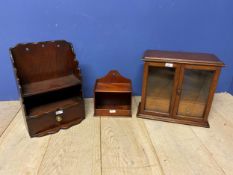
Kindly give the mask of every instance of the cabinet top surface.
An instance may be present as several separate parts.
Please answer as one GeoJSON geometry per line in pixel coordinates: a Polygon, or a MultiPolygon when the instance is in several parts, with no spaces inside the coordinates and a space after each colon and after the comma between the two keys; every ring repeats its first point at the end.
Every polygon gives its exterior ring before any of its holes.
{"type": "Polygon", "coordinates": [[[183,63],[191,64],[208,65],[220,66],[224,66],[224,63],[215,56],[216,55],[205,53],[200,53],[182,52],[167,51],[153,50],[149,50],[145,51],[143,58],[144,61],[164,62],[183,63]]]}

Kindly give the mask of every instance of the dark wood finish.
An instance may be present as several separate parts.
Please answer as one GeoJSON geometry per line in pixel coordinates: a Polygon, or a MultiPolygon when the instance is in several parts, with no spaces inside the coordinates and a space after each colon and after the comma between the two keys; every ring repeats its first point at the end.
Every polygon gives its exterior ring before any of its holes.
{"type": "Polygon", "coordinates": [[[207,65],[220,66],[220,67],[224,66],[224,63],[219,60],[215,55],[206,53],[200,53],[182,52],[167,51],[153,50],[149,50],[145,51],[143,59],[146,61],[164,62],[169,63],[167,62],[176,63],[181,63],[199,65],[207,65]]]}
{"type": "Polygon", "coordinates": [[[120,75],[118,71],[112,70],[104,77],[96,80],[94,92],[94,116],[131,116],[132,112],[131,113],[132,97],[132,87],[131,80],[128,79],[120,75]]]}
{"type": "Polygon", "coordinates": [[[30,137],[41,136],[57,132],[61,129],[69,128],[70,127],[81,122],[85,117],[85,113],[84,102],[82,94],[82,85],[81,74],[75,54],[73,50],[72,44],[62,40],[57,41],[51,41],[34,43],[20,44],[16,45],[15,47],[10,49],[11,57],[19,92],[21,97],[21,101],[30,137]]]}
{"type": "Polygon", "coordinates": [[[70,75],[63,77],[56,78],[49,80],[47,80],[36,82],[31,83],[23,85],[23,95],[24,97],[34,95],[43,93],[56,90],[62,89],[73,86],[81,84],[80,78],[79,80],[76,76],[75,76],[71,74],[72,75],[70,75]]]}
{"type": "Polygon", "coordinates": [[[138,117],[183,124],[198,126],[209,127],[208,121],[208,117],[221,69],[224,65],[214,54],[198,53],[179,52],[163,51],[151,50],[145,52],[143,59],[145,61],[144,66],[142,93],[141,102],[138,108],[138,117]]]}

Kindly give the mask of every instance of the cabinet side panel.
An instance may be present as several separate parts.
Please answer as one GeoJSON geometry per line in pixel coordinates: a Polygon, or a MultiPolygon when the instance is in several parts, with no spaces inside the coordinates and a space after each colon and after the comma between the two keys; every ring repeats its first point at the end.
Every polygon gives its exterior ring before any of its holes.
{"type": "Polygon", "coordinates": [[[206,122],[211,108],[214,95],[218,82],[219,76],[221,72],[221,68],[217,67],[219,68],[216,68],[216,70],[211,84],[208,98],[207,103],[207,104],[204,114],[204,119],[206,122]]]}
{"type": "Polygon", "coordinates": [[[140,111],[144,111],[145,107],[146,90],[147,84],[148,75],[148,71],[149,63],[145,62],[144,65],[143,78],[142,93],[141,100],[141,104],[140,108],[141,107],[140,111]]]}

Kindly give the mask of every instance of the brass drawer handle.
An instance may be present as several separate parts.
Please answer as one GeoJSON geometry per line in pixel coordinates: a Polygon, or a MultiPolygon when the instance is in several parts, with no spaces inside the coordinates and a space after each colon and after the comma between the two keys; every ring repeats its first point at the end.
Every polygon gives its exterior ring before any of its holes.
{"type": "Polygon", "coordinates": [[[58,115],[56,117],[56,121],[59,122],[61,122],[63,118],[62,116],[58,115]]]}
{"type": "Polygon", "coordinates": [[[179,97],[180,96],[182,91],[182,89],[177,89],[177,93],[179,97]]]}

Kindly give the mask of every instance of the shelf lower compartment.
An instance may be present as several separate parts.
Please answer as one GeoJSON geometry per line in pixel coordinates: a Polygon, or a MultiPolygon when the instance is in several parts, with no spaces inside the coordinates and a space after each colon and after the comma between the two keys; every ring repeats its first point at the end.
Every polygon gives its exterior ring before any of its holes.
{"type": "Polygon", "coordinates": [[[56,108],[52,108],[52,107],[55,103],[51,104],[47,106],[43,106],[45,110],[46,109],[50,106],[49,110],[52,110],[49,112],[42,113],[42,107],[37,107],[36,111],[40,109],[40,115],[36,116],[27,116],[26,120],[29,131],[30,136],[34,137],[35,136],[41,136],[57,132],[61,129],[65,129],[70,127],[81,122],[85,117],[85,112],[84,101],[80,99],[79,101],[72,104],[68,103],[73,101],[73,99],[68,99],[66,100],[60,101],[60,103],[56,103],[59,107],[60,104],[62,110],[57,111],[56,108]]]}
{"type": "Polygon", "coordinates": [[[101,92],[103,93],[97,92],[99,93],[95,93],[95,116],[131,116],[131,93],[107,93],[101,92]]]}
{"type": "Polygon", "coordinates": [[[187,115],[191,117],[200,119],[203,118],[204,113],[206,105],[207,104],[203,102],[193,101],[187,101],[183,100],[182,102],[181,100],[178,108],[178,113],[176,114],[181,115],[185,115],[183,116],[187,115]]]}
{"type": "Polygon", "coordinates": [[[131,108],[131,106],[129,105],[124,105],[120,104],[118,105],[114,104],[116,105],[108,104],[103,104],[101,105],[96,105],[96,109],[105,109],[110,110],[111,109],[126,110],[130,110],[131,108]]]}
{"type": "MultiPolygon", "coordinates": [[[[190,117],[199,118],[199,119],[203,117],[204,109],[205,111],[206,103],[202,100],[203,101],[199,100],[194,101],[187,99],[189,100],[181,100],[179,103],[178,110],[178,114],[181,115],[189,115],[190,117]]],[[[169,112],[170,103],[170,99],[166,98],[159,98],[151,97],[147,97],[146,99],[145,110],[158,112],[167,113],[169,112]]]]}
{"type": "Polygon", "coordinates": [[[102,105],[97,105],[95,110],[95,114],[93,115],[98,116],[131,116],[131,106],[129,105],[119,105],[121,104],[117,105],[108,104],[104,104],[102,105]]]}
{"type": "Polygon", "coordinates": [[[30,109],[28,109],[28,115],[31,116],[38,116],[43,114],[46,113],[54,111],[61,109],[64,109],[71,106],[76,105],[80,103],[81,103],[82,99],[79,97],[72,97],[70,98],[61,100],[49,103],[34,107],[30,109]]]}
{"type": "Polygon", "coordinates": [[[141,111],[141,104],[140,102],[138,106],[137,117],[146,119],[150,119],[155,120],[167,122],[183,124],[188,125],[190,125],[204,127],[209,128],[209,124],[208,121],[202,120],[203,121],[190,120],[192,119],[188,117],[186,118],[178,118],[164,117],[150,113],[149,115],[147,112],[141,111]]]}
{"type": "Polygon", "coordinates": [[[171,99],[167,98],[163,98],[157,97],[157,98],[149,96],[146,99],[145,110],[154,111],[156,111],[164,113],[168,113],[169,111],[170,103],[171,99]]]}
{"type": "Polygon", "coordinates": [[[23,95],[24,97],[41,94],[42,93],[46,93],[48,92],[57,90],[73,86],[80,84],[81,84],[81,82],[76,76],[72,75],[68,75],[63,77],[53,79],[36,82],[28,84],[23,85],[23,95]]]}

